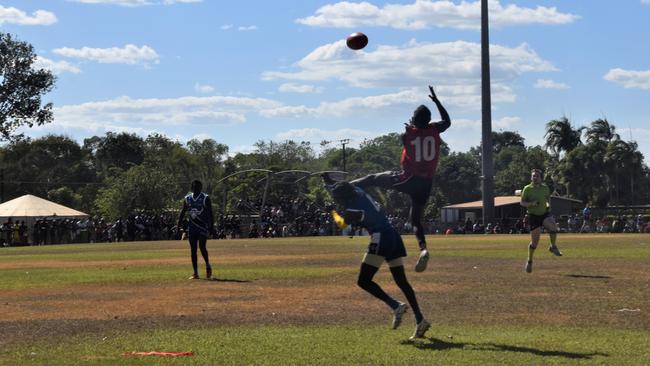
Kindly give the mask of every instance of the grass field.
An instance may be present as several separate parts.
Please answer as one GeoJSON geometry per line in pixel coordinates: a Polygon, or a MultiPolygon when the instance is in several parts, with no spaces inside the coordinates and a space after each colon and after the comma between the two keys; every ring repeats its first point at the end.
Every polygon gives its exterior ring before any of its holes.
{"type": "MultiPolygon", "coordinates": [[[[368,239],[340,237],[210,241],[208,245],[217,281],[190,281],[191,268],[187,243],[180,241],[0,248],[0,365],[556,365],[650,365],[650,234],[624,234],[620,235],[560,235],[558,242],[565,256],[553,257],[546,249],[544,238],[536,254],[533,274],[523,272],[528,238],[522,235],[460,236],[429,236],[431,258],[427,272],[415,273],[416,245],[413,236],[405,236],[408,252],[407,273],[426,316],[434,324],[424,340],[408,341],[415,323],[410,311],[400,329],[390,330],[391,311],[382,303],[356,287],[356,274],[368,239]],[[154,356],[123,356],[130,351],[194,352],[193,356],[173,358],[154,356]]],[[[389,293],[405,301],[384,267],[375,278],[389,293]]]]}

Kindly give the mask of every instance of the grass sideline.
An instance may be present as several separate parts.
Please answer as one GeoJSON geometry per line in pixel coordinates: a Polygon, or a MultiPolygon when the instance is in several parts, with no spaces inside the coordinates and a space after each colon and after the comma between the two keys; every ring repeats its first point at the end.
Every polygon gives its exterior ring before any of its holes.
{"type": "MultiPolygon", "coordinates": [[[[432,256],[429,270],[418,274],[412,270],[418,252],[413,236],[404,236],[410,255],[407,261],[409,279],[417,291],[424,312],[434,325],[423,341],[406,342],[412,331],[412,314],[396,332],[389,329],[390,314],[384,305],[355,287],[356,273],[367,239],[340,237],[210,241],[209,250],[218,281],[187,281],[189,262],[186,242],[168,242],[70,245],[0,249],[0,308],[5,316],[0,319],[0,365],[280,365],[362,365],[438,364],[453,365],[587,364],[622,365],[650,364],[650,312],[647,296],[650,290],[650,235],[625,234],[621,235],[560,235],[558,243],[566,256],[554,259],[542,244],[535,256],[535,269],[531,275],[523,273],[528,237],[523,235],[429,236],[429,246],[432,256]],[[195,356],[176,358],[122,356],[123,351],[194,351],[195,356]]],[[[381,269],[376,280],[390,293],[402,299],[386,268],[381,269]]]]}

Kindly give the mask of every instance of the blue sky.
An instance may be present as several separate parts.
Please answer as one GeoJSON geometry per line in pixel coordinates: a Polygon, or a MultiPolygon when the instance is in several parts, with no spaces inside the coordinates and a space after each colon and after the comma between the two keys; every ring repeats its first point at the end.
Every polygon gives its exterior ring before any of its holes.
{"type": "MultiPolygon", "coordinates": [[[[0,0],[0,29],[34,45],[40,66],[52,69],[58,76],[56,89],[44,97],[55,104],[55,122],[46,126],[24,130],[29,136],[38,137],[49,133],[66,134],[78,140],[112,131],[129,131],[145,136],[156,131],[183,142],[193,138],[212,138],[231,147],[231,153],[251,151],[255,141],[312,141],[351,139],[352,145],[383,134],[400,131],[416,106],[429,103],[427,85],[433,85],[452,118],[452,126],[443,136],[453,151],[466,151],[480,142],[480,1],[435,1],[431,0],[344,2],[331,1],[109,0],[0,0]],[[363,51],[347,50],[344,37],[357,30],[366,33],[371,41],[363,51]]],[[[646,158],[650,160],[650,127],[645,123],[650,115],[650,0],[592,1],[528,0],[516,1],[490,1],[493,130],[517,130],[529,145],[543,144],[544,123],[566,115],[577,127],[603,117],[615,125],[622,138],[637,141],[646,158]]]]}

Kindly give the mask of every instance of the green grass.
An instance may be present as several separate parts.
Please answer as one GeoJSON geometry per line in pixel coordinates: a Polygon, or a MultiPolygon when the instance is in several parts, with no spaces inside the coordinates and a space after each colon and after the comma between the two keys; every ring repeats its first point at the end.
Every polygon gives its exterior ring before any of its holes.
{"type": "MultiPolygon", "coordinates": [[[[151,283],[158,284],[180,282],[185,282],[192,269],[189,265],[165,265],[163,266],[126,266],[95,268],[36,268],[3,270],[0,285],[0,289],[13,290],[32,288],[58,287],[67,285],[88,284],[140,284],[151,283]]],[[[327,277],[342,272],[354,272],[357,268],[321,267],[256,266],[249,264],[245,266],[236,267],[232,265],[219,267],[218,278],[234,279],[243,281],[266,280],[307,280],[327,277]]]]}
{"type": "MultiPolygon", "coordinates": [[[[434,324],[426,339],[413,343],[405,341],[412,331],[412,312],[399,331],[388,330],[389,313],[385,306],[354,286],[359,263],[368,242],[366,237],[332,237],[210,241],[210,256],[218,278],[234,280],[214,283],[186,281],[191,267],[186,242],[177,241],[0,248],[0,308],[17,320],[0,317],[0,365],[438,365],[650,365],[650,311],[647,293],[650,280],[650,235],[625,234],[621,235],[559,235],[558,244],[566,256],[557,259],[547,252],[548,236],[543,234],[533,274],[522,273],[529,237],[525,235],[463,235],[427,237],[432,256],[430,267],[425,273],[414,273],[412,267],[418,254],[413,236],[405,236],[408,252],[407,273],[418,294],[424,312],[434,324]],[[98,298],[96,320],[66,312],[66,304],[77,305],[76,296],[84,297],[81,304],[91,304],[98,298]],[[194,351],[195,356],[176,358],[122,356],[127,351],[194,351]],[[138,308],[152,299],[137,295],[174,288],[178,298],[157,297],[161,307],[149,307],[144,317],[138,308]],[[128,296],[102,296],[105,286],[116,286],[128,296]],[[23,307],[34,318],[22,317],[14,309],[23,307]],[[619,312],[621,308],[640,309],[634,312],[619,312]]],[[[399,294],[386,268],[381,269],[376,280],[392,294],[399,294]]]]}
{"type": "Polygon", "coordinates": [[[590,329],[531,327],[524,328],[503,326],[488,327],[437,325],[428,338],[412,342],[406,340],[410,329],[402,328],[392,331],[383,326],[353,326],[309,326],[215,327],[193,330],[159,330],[126,334],[109,334],[69,339],[55,345],[37,344],[0,352],[0,363],[34,365],[307,365],[566,365],[642,365],[650,363],[648,332],[622,331],[594,328],[590,329]],[[131,351],[195,352],[193,356],[173,358],[154,356],[122,356],[131,351]]]}

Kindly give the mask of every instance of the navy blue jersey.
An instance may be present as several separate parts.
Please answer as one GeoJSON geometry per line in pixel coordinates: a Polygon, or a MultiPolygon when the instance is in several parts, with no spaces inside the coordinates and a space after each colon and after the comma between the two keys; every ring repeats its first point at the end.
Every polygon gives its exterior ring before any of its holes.
{"type": "Polygon", "coordinates": [[[394,229],[389,222],[387,217],[380,205],[369,195],[359,187],[355,187],[355,198],[347,203],[345,209],[350,210],[356,210],[363,211],[363,218],[358,224],[367,229],[370,233],[381,232],[394,229]]]}
{"type": "Polygon", "coordinates": [[[184,208],[187,210],[189,218],[188,223],[188,233],[194,234],[195,233],[204,235],[208,235],[210,231],[209,226],[211,222],[211,209],[207,207],[210,202],[207,194],[202,192],[195,198],[192,192],[186,196],[184,200],[184,208]]]}
{"type": "Polygon", "coordinates": [[[383,210],[374,199],[359,187],[354,187],[354,198],[350,199],[345,205],[344,215],[354,217],[355,223],[367,229],[371,235],[370,242],[367,253],[382,256],[388,261],[407,256],[406,250],[401,237],[394,227],[389,223],[388,219],[383,210]]]}

